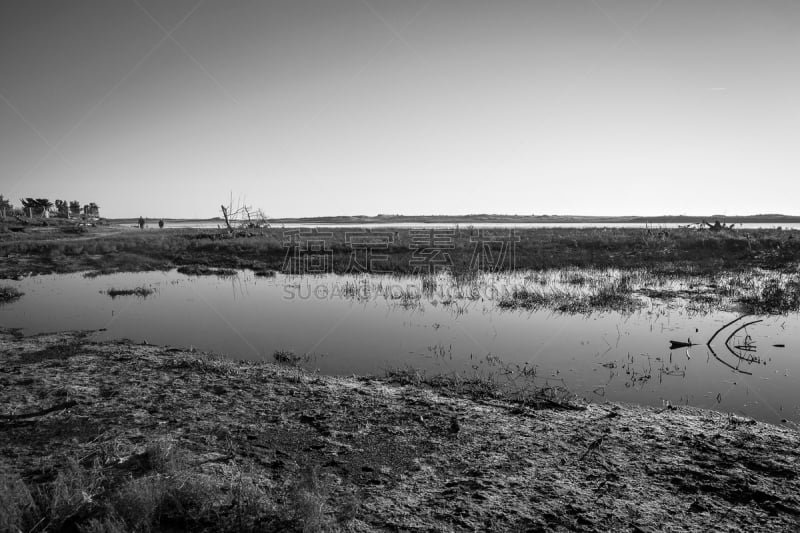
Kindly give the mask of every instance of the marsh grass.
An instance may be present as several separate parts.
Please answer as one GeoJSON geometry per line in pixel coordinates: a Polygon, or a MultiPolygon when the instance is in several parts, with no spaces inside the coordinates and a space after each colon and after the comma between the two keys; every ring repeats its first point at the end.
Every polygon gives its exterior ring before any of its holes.
{"type": "Polygon", "coordinates": [[[304,533],[316,533],[330,530],[332,524],[326,514],[326,506],[327,494],[320,479],[317,467],[312,464],[301,471],[290,489],[290,503],[294,518],[301,526],[304,533]]]}
{"type": "Polygon", "coordinates": [[[31,531],[39,521],[40,509],[32,493],[17,473],[7,468],[1,468],[0,473],[0,531],[6,532],[31,531]]]}
{"type": "Polygon", "coordinates": [[[180,273],[185,275],[202,276],[233,277],[238,276],[238,271],[234,269],[224,268],[214,268],[203,265],[191,265],[180,267],[176,270],[180,273]]]}
{"type": "Polygon", "coordinates": [[[425,296],[429,297],[433,296],[436,292],[438,284],[436,277],[431,275],[426,275],[421,278],[421,286],[422,292],[425,296]]]}
{"type": "Polygon", "coordinates": [[[66,468],[60,471],[50,488],[48,501],[46,506],[49,510],[51,524],[57,524],[56,530],[70,519],[79,514],[83,508],[92,504],[95,497],[102,492],[102,486],[105,478],[100,464],[96,460],[88,470],[81,467],[76,460],[70,458],[66,464],[66,468]]]}
{"type": "Polygon", "coordinates": [[[593,293],[589,295],[587,302],[579,301],[577,306],[589,309],[609,309],[619,311],[629,311],[643,306],[643,303],[634,296],[634,286],[631,277],[627,275],[622,276],[600,286],[593,293]]]}
{"type": "MultiPolygon", "coordinates": [[[[513,259],[489,274],[471,268],[474,253],[473,230],[460,227],[454,236],[452,249],[447,249],[452,261],[448,274],[417,275],[412,288],[382,292],[380,286],[363,291],[360,279],[342,291],[343,296],[363,300],[377,294],[406,309],[420,309],[427,299],[452,308],[458,313],[467,308],[462,300],[495,299],[501,309],[544,309],[581,314],[597,310],[633,312],[652,299],[685,299],[689,307],[710,310],[738,306],[758,312],[789,312],[797,307],[792,297],[793,287],[762,291],[763,271],[774,277],[781,272],[796,271],[800,249],[800,231],[742,230],[714,232],[685,228],[654,232],[636,228],[543,228],[518,230],[513,259]],[[487,276],[494,276],[497,290],[487,297],[487,276]]],[[[36,235],[16,236],[0,243],[0,254],[10,259],[0,269],[12,278],[31,272],[63,272],[91,269],[90,276],[117,272],[168,269],[181,264],[179,271],[189,275],[231,276],[243,269],[251,269],[258,275],[283,271],[287,252],[285,232],[278,228],[271,228],[236,238],[214,232],[176,229],[162,232],[131,232],[75,238],[65,235],[58,239],[36,235]]],[[[415,273],[411,238],[407,230],[396,230],[382,254],[387,258],[378,265],[383,272],[407,276],[415,273]]],[[[329,252],[333,273],[348,273],[353,250],[346,237],[354,228],[326,228],[325,251],[329,252]]]]}
{"type": "Polygon", "coordinates": [[[306,358],[302,355],[297,355],[294,351],[288,350],[275,350],[273,354],[273,359],[278,363],[289,366],[295,367],[301,364],[306,358]]]}
{"type": "Polygon", "coordinates": [[[656,290],[653,283],[647,283],[635,291],[646,296],[667,300],[679,298],[685,300],[687,308],[709,312],[721,309],[738,311],[753,314],[784,314],[800,311],[800,277],[796,274],[758,268],[749,268],[711,273],[682,273],[661,280],[656,290]]]}
{"type": "Polygon", "coordinates": [[[755,288],[750,295],[741,298],[741,302],[745,306],[745,310],[753,314],[785,314],[800,311],[800,280],[797,276],[788,278],[784,277],[773,277],[763,280],[760,286],[755,288]]]}
{"type": "Polygon", "coordinates": [[[392,300],[398,300],[401,306],[408,309],[419,307],[422,296],[414,287],[408,287],[399,291],[392,291],[389,295],[392,300]]]}
{"type": "Polygon", "coordinates": [[[345,281],[341,288],[341,293],[342,297],[357,300],[368,300],[373,293],[373,289],[367,279],[362,279],[360,280],[345,280],[345,281]]]}
{"type": "MultiPolygon", "coordinates": [[[[800,232],[763,229],[714,232],[683,228],[662,232],[656,238],[639,228],[556,228],[517,229],[519,241],[515,246],[513,260],[498,266],[502,271],[575,267],[586,268],[656,268],[669,264],[699,269],[709,273],[725,268],[766,267],[774,269],[795,265],[800,254],[800,232]]],[[[121,232],[109,235],[72,236],[63,234],[55,240],[50,235],[24,234],[0,243],[0,256],[40,257],[41,264],[25,265],[37,272],[59,272],[92,269],[103,271],[160,270],[175,266],[201,264],[222,268],[256,268],[282,271],[285,264],[287,239],[283,229],[271,228],[234,239],[215,231],[172,229],[156,232],[121,232]]],[[[384,272],[411,274],[415,272],[409,231],[403,229],[393,231],[393,239],[381,253],[387,257],[377,267],[384,272]]],[[[334,272],[347,274],[353,250],[347,238],[354,228],[325,228],[325,250],[330,252],[334,272]]],[[[458,276],[470,277],[475,271],[470,268],[476,245],[470,239],[474,233],[461,227],[453,238],[453,248],[447,250],[452,259],[451,271],[458,276]]]]}
{"type": "Polygon", "coordinates": [[[506,363],[499,358],[490,354],[483,359],[486,365],[479,371],[477,365],[473,367],[473,371],[429,374],[424,370],[408,366],[401,368],[389,368],[384,373],[384,379],[390,382],[417,387],[427,386],[440,392],[481,400],[496,399],[533,407],[561,407],[570,409],[579,408],[576,396],[556,380],[547,380],[541,385],[535,365],[524,365],[506,363]]]}
{"type": "Polygon", "coordinates": [[[276,513],[275,497],[262,487],[253,473],[239,470],[235,478],[230,484],[229,488],[231,495],[230,507],[231,511],[231,522],[235,527],[237,531],[246,532],[264,531],[263,524],[270,520],[270,516],[276,513]]]}
{"type": "Polygon", "coordinates": [[[129,531],[150,531],[166,525],[183,528],[193,528],[222,519],[221,524],[223,530],[240,530],[235,524],[232,516],[222,517],[221,512],[230,500],[228,482],[222,479],[214,479],[195,471],[186,463],[177,468],[172,464],[166,473],[151,468],[142,476],[127,480],[115,489],[111,490],[106,506],[108,515],[105,520],[119,521],[124,524],[129,531]]]}
{"type": "Polygon", "coordinates": [[[145,454],[149,468],[158,473],[168,475],[172,475],[185,469],[187,462],[185,455],[178,447],[174,439],[168,438],[160,438],[149,443],[145,448],[145,454]]]}
{"type": "Polygon", "coordinates": [[[224,469],[213,470],[214,474],[203,473],[199,467],[206,461],[197,461],[172,438],[164,437],[145,444],[144,451],[132,453],[125,461],[117,457],[118,447],[107,457],[102,453],[95,453],[96,460],[88,466],[82,465],[77,457],[51,458],[54,464],[42,465],[57,471],[53,480],[39,483],[24,480],[10,464],[0,463],[0,532],[34,531],[78,531],[84,533],[111,532],[196,531],[248,532],[282,530],[318,532],[340,530],[327,503],[329,493],[315,468],[302,470],[283,487],[262,483],[259,469],[233,464],[224,469]]]}
{"type": "Polygon", "coordinates": [[[501,309],[524,309],[528,310],[549,309],[559,312],[584,314],[594,311],[610,310],[625,313],[633,312],[648,304],[648,299],[664,301],[679,300],[691,311],[712,312],[718,310],[740,311],[755,314],[783,314],[800,311],[800,276],[759,268],[752,268],[711,272],[693,269],[669,271],[641,268],[637,269],[557,269],[534,272],[524,275],[520,284],[509,278],[509,286],[513,288],[497,300],[501,309]]]}
{"type": "Polygon", "coordinates": [[[140,286],[132,289],[120,289],[112,287],[106,290],[105,293],[113,299],[122,296],[136,296],[141,298],[145,298],[153,294],[157,291],[151,287],[140,286]]]}
{"type": "Polygon", "coordinates": [[[566,269],[552,269],[522,272],[494,272],[460,276],[447,272],[435,275],[411,276],[388,275],[333,278],[320,283],[332,283],[325,293],[328,297],[365,301],[380,297],[390,305],[410,310],[424,310],[425,304],[446,308],[457,316],[463,314],[476,302],[487,302],[478,306],[486,312],[487,306],[494,304],[498,310],[548,310],[570,314],[590,314],[597,311],[610,311],[629,314],[651,305],[675,300],[693,311],[706,312],[721,310],[773,313],[794,311],[799,307],[797,283],[791,274],[756,268],[710,272],[695,269],[655,270],[647,268],[627,269],[582,269],[570,267],[566,269]]]}
{"type": "Polygon", "coordinates": [[[0,304],[7,303],[14,301],[22,297],[25,294],[14,287],[8,286],[0,286],[0,304]]]}
{"type": "Polygon", "coordinates": [[[81,525],[78,529],[79,533],[128,533],[130,530],[122,519],[111,516],[110,517],[98,518],[92,518],[81,525]]]}
{"type": "MultiPolygon", "coordinates": [[[[182,369],[206,373],[210,373],[224,375],[234,375],[240,373],[240,367],[236,362],[224,356],[218,354],[200,353],[192,353],[191,356],[181,355],[172,358],[164,364],[166,368],[175,369],[182,369]]],[[[194,351],[193,346],[190,350],[194,351]]]]}
{"type": "Polygon", "coordinates": [[[130,480],[115,492],[111,500],[115,513],[131,530],[140,531],[151,531],[153,525],[159,522],[167,500],[169,488],[167,479],[158,475],[150,475],[130,480]]]}
{"type": "MultiPolygon", "coordinates": [[[[68,256],[64,256],[58,266],[54,270],[58,272],[66,272],[77,270],[91,269],[83,274],[85,278],[91,278],[118,273],[127,272],[160,271],[169,270],[174,267],[170,262],[138,253],[124,252],[117,253],[107,252],[102,252],[98,254],[78,254],[77,259],[81,267],[71,268],[68,256]]],[[[73,256],[73,261],[77,258],[73,256]]]]}
{"type": "Polygon", "coordinates": [[[513,289],[499,299],[498,306],[502,309],[525,309],[529,310],[550,309],[564,313],[585,313],[597,310],[609,310],[627,312],[643,307],[644,303],[635,296],[636,284],[634,277],[639,278],[643,274],[639,271],[632,273],[621,273],[613,270],[577,272],[573,270],[567,272],[555,271],[534,274],[525,278],[526,283],[513,289]]]}
{"type": "Polygon", "coordinates": [[[81,467],[75,458],[67,458],[53,481],[34,487],[28,486],[14,470],[5,465],[0,465],[0,531],[42,531],[49,530],[58,531],[79,520],[95,505],[95,498],[102,493],[102,488],[105,478],[101,467],[96,461],[88,468],[81,467]]]}

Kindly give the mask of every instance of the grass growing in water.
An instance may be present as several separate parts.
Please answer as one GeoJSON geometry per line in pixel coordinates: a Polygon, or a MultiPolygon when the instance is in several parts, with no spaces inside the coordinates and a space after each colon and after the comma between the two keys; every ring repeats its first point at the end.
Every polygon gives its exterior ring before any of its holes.
{"type": "Polygon", "coordinates": [[[750,313],[755,314],[784,314],[800,310],[800,281],[796,278],[789,279],[771,278],[765,281],[760,290],[753,295],[742,298],[741,302],[745,305],[745,309],[750,313]]]}
{"type": "Polygon", "coordinates": [[[206,276],[233,277],[238,274],[237,270],[224,268],[214,268],[203,265],[191,265],[177,268],[178,272],[185,275],[206,276]]]}
{"type": "Polygon", "coordinates": [[[114,298],[122,296],[135,296],[145,298],[155,293],[155,289],[150,287],[140,286],[135,288],[129,289],[124,289],[110,288],[104,292],[113,299],[114,298]]]}
{"type": "Polygon", "coordinates": [[[14,301],[18,299],[24,295],[24,293],[13,287],[7,286],[0,286],[0,304],[14,301]]]}
{"type": "Polygon", "coordinates": [[[502,296],[498,303],[499,307],[505,309],[551,309],[566,313],[584,313],[596,310],[630,311],[641,307],[644,303],[634,295],[635,287],[630,274],[616,275],[612,273],[607,273],[600,277],[588,277],[582,274],[579,279],[572,274],[563,283],[549,283],[546,277],[534,276],[536,286],[523,285],[502,296]]]}

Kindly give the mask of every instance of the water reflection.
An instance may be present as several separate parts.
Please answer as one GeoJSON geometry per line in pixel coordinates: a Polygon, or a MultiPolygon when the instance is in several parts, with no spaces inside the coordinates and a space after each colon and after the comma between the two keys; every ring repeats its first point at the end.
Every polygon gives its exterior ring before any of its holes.
{"type": "Polygon", "coordinates": [[[378,276],[256,277],[247,270],[230,279],[186,276],[173,271],[110,275],[89,279],[77,274],[34,277],[10,283],[26,293],[21,300],[0,306],[0,326],[22,328],[28,333],[68,329],[106,329],[98,339],[122,338],[226,353],[238,359],[271,360],[276,350],[301,356],[304,365],[328,374],[373,374],[408,365],[429,373],[487,374],[510,387],[559,384],[594,401],[626,401],[659,405],[666,402],[727,410],[774,422],[784,419],[800,421],[794,376],[800,372],[800,364],[792,349],[800,338],[798,315],[742,318],[737,311],[698,312],[679,299],[664,303],[655,297],[641,296],[642,306],[630,313],[603,311],[574,315],[543,309],[503,309],[497,302],[520,285],[580,291],[592,290],[591,277],[579,273],[531,274],[463,280],[378,276]],[[109,298],[108,289],[133,289],[143,287],[153,289],[147,298],[125,295],[109,298]],[[687,339],[689,345],[671,349],[671,341],[687,339]]]}

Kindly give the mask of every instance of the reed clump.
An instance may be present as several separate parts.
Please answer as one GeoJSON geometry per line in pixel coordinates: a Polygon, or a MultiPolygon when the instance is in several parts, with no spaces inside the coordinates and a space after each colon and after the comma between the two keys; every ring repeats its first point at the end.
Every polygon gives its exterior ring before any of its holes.
{"type": "Polygon", "coordinates": [[[185,275],[202,276],[234,277],[238,275],[238,270],[226,268],[216,268],[195,264],[197,265],[192,265],[180,267],[176,270],[180,273],[185,275]]]}
{"type": "Polygon", "coordinates": [[[536,285],[528,285],[516,288],[499,299],[498,306],[504,309],[524,309],[528,310],[549,309],[566,313],[585,313],[597,310],[630,311],[641,307],[644,303],[634,295],[636,287],[631,276],[626,274],[619,276],[608,274],[598,278],[584,278],[578,283],[569,284],[570,280],[566,280],[567,284],[549,282],[543,277],[536,277],[536,285]]]}
{"type": "Polygon", "coordinates": [[[301,355],[297,355],[294,351],[288,350],[276,350],[273,354],[273,359],[278,363],[290,366],[298,366],[305,358],[301,355]]]}
{"type": "Polygon", "coordinates": [[[800,280],[796,277],[788,279],[782,278],[772,278],[766,280],[760,290],[753,295],[742,298],[741,301],[749,313],[756,314],[786,314],[790,312],[797,312],[800,308],[800,280]]]}
{"type": "Polygon", "coordinates": [[[8,286],[0,286],[0,304],[14,301],[22,297],[25,294],[14,287],[8,286]]]}
{"type": "Polygon", "coordinates": [[[145,298],[154,294],[156,291],[153,287],[140,286],[135,288],[125,289],[116,288],[112,287],[104,292],[113,299],[114,298],[122,296],[136,296],[141,298],[145,298]]]}

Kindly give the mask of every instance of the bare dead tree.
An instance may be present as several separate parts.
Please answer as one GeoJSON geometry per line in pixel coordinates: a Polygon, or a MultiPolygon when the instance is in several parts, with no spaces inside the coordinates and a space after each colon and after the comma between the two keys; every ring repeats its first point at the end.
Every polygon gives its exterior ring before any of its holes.
{"type": "Polygon", "coordinates": [[[221,205],[221,209],[228,232],[231,233],[237,228],[258,228],[269,227],[268,218],[262,209],[255,209],[251,206],[246,205],[241,198],[237,200],[236,206],[233,203],[232,193],[228,206],[221,205]]]}

